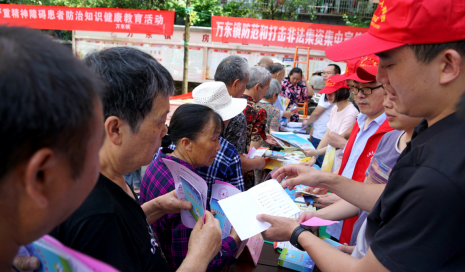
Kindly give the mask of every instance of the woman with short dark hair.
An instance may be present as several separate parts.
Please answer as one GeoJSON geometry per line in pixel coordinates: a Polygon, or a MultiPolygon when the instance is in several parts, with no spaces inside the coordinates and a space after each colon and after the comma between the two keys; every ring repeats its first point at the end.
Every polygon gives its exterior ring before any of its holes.
{"type": "MultiPolygon", "coordinates": [[[[282,81],[282,85],[281,96],[290,99],[287,110],[291,109],[299,103],[307,102],[314,94],[313,89],[308,83],[303,74],[301,68],[295,67],[289,72],[289,76],[282,81]]],[[[290,117],[290,121],[295,122],[299,122],[299,115],[300,114],[296,113],[290,117]]]]}
{"type": "MultiPolygon", "coordinates": [[[[339,75],[334,75],[328,79],[324,89],[319,92],[326,94],[325,99],[336,106],[332,108],[327,130],[318,146],[315,150],[309,149],[304,150],[304,153],[308,156],[313,158],[309,162],[309,164],[314,164],[319,156],[324,156],[328,145],[329,137],[330,133],[334,132],[340,134],[344,132],[354,124],[359,113],[358,111],[348,99],[350,95],[349,87],[346,83],[345,78],[343,78],[339,75]]],[[[337,149],[331,172],[334,172],[341,164],[343,154],[341,149],[337,149]]]]}
{"type": "MultiPolygon", "coordinates": [[[[196,104],[184,104],[177,108],[170,121],[168,132],[171,141],[165,141],[174,143],[177,148],[173,151],[168,148],[162,149],[148,167],[141,184],[141,191],[140,195],[142,203],[149,201],[175,190],[175,185],[173,177],[163,160],[171,160],[180,164],[197,173],[196,168],[212,166],[220,146],[219,137],[224,128],[223,120],[219,114],[207,106],[196,104]]],[[[183,225],[180,214],[166,214],[151,225],[159,241],[172,272],[178,269],[186,256],[189,238],[193,230],[183,225]]],[[[222,240],[221,252],[215,256],[208,266],[207,271],[218,271],[229,264],[232,259],[232,255],[236,253],[240,239],[233,229],[230,236],[222,240]]],[[[209,209],[209,200],[207,200],[207,209],[209,209]]]]}

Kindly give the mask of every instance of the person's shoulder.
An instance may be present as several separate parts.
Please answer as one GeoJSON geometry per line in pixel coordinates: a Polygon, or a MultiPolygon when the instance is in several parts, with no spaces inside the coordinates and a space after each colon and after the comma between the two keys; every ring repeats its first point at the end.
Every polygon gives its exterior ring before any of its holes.
{"type": "Polygon", "coordinates": [[[116,214],[116,204],[118,200],[116,196],[112,192],[112,190],[108,188],[110,184],[106,184],[110,181],[100,175],[99,179],[96,185],[89,195],[83,203],[65,222],[71,225],[77,224],[89,218],[96,216],[116,214]]]}
{"type": "Polygon", "coordinates": [[[221,154],[221,157],[225,159],[230,160],[235,157],[240,155],[234,145],[225,139],[221,137],[220,138],[220,142],[221,148],[218,152],[218,154],[221,154]]]}
{"type": "Polygon", "coordinates": [[[398,130],[394,130],[390,131],[384,134],[381,140],[382,141],[386,141],[393,138],[397,139],[398,137],[404,133],[404,131],[398,130]]]}
{"type": "Polygon", "coordinates": [[[360,113],[355,106],[351,103],[348,106],[348,110],[350,113],[351,114],[352,114],[356,116],[358,116],[359,112],[360,113]]]}

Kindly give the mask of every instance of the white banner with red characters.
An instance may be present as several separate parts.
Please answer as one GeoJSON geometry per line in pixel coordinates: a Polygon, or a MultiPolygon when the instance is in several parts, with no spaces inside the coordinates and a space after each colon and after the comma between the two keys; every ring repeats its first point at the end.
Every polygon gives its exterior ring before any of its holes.
{"type": "Polygon", "coordinates": [[[80,8],[53,6],[19,5],[0,4],[0,24],[7,24],[11,26],[19,26],[40,29],[65,30],[79,30],[134,33],[152,34],[173,35],[174,15],[174,11],[139,10],[123,9],[93,8],[80,8]]]}
{"type": "Polygon", "coordinates": [[[249,44],[258,44],[268,46],[275,46],[292,48],[298,46],[302,46],[311,47],[312,50],[323,50],[328,47],[362,34],[368,31],[367,28],[307,23],[284,21],[230,17],[212,16],[212,42],[249,44]]]}

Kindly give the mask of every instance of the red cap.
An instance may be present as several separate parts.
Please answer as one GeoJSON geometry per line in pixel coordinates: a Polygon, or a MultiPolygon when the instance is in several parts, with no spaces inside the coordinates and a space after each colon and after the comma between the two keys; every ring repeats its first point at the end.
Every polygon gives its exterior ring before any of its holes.
{"type": "Polygon", "coordinates": [[[422,44],[441,43],[465,40],[465,5],[462,0],[385,0],[380,2],[372,18],[370,27],[368,32],[351,39],[327,48],[325,52],[328,58],[334,61],[340,61],[362,56],[381,52],[396,48],[408,44],[422,44]]]}
{"type": "Polygon", "coordinates": [[[379,57],[373,54],[368,56],[364,57],[360,64],[360,66],[356,68],[356,73],[358,78],[364,81],[373,82],[371,81],[376,81],[376,77],[378,69],[379,57]]]}
{"type": "Polygon", "coordinates": [[[343,75],[346,77],[348,77],[355,73],[357,68],[361,61],[361,59],[360,58],[357,58],[353,59],[346,61],[346,69],[343,75]]]}
{"type": "Polygon", "coordinates": [[[345,77],[344,77],[341,75],[334,75],[330,77],[329,77],[324,88],[320,91],[317,93],[325,94],[329,94],[335,92],[340,89],[343,88],[349,88],[347,84],[346,85],[345,77]]]}
{"type": "Polygon", "coordinates": [[[360,82],[364,83],[371,82],[376,80],[376,75],[379,62],[379,57],[375,55],[368,55],[361,59],[360,63],[357,65],[356,69],[356,73],[353,74],[346,79],[351,79],[360,82]],[[358,72],[360,68],[365,69],[370,69],[370,71],[375,70],[375,77],[370,77],[362,78],[359,76],[359,72],[358,72]]]}

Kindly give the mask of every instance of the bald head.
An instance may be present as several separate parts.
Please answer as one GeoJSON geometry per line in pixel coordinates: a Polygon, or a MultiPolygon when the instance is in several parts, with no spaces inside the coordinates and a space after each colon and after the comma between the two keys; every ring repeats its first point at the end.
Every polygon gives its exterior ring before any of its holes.
{"type": "Polygon", "coordinates": [[[271,65],[273,64],[273,60],[269,57],[264,57],[259,61],[258,65],[262,67],[266,67],[266,65],[271,65]]]}

